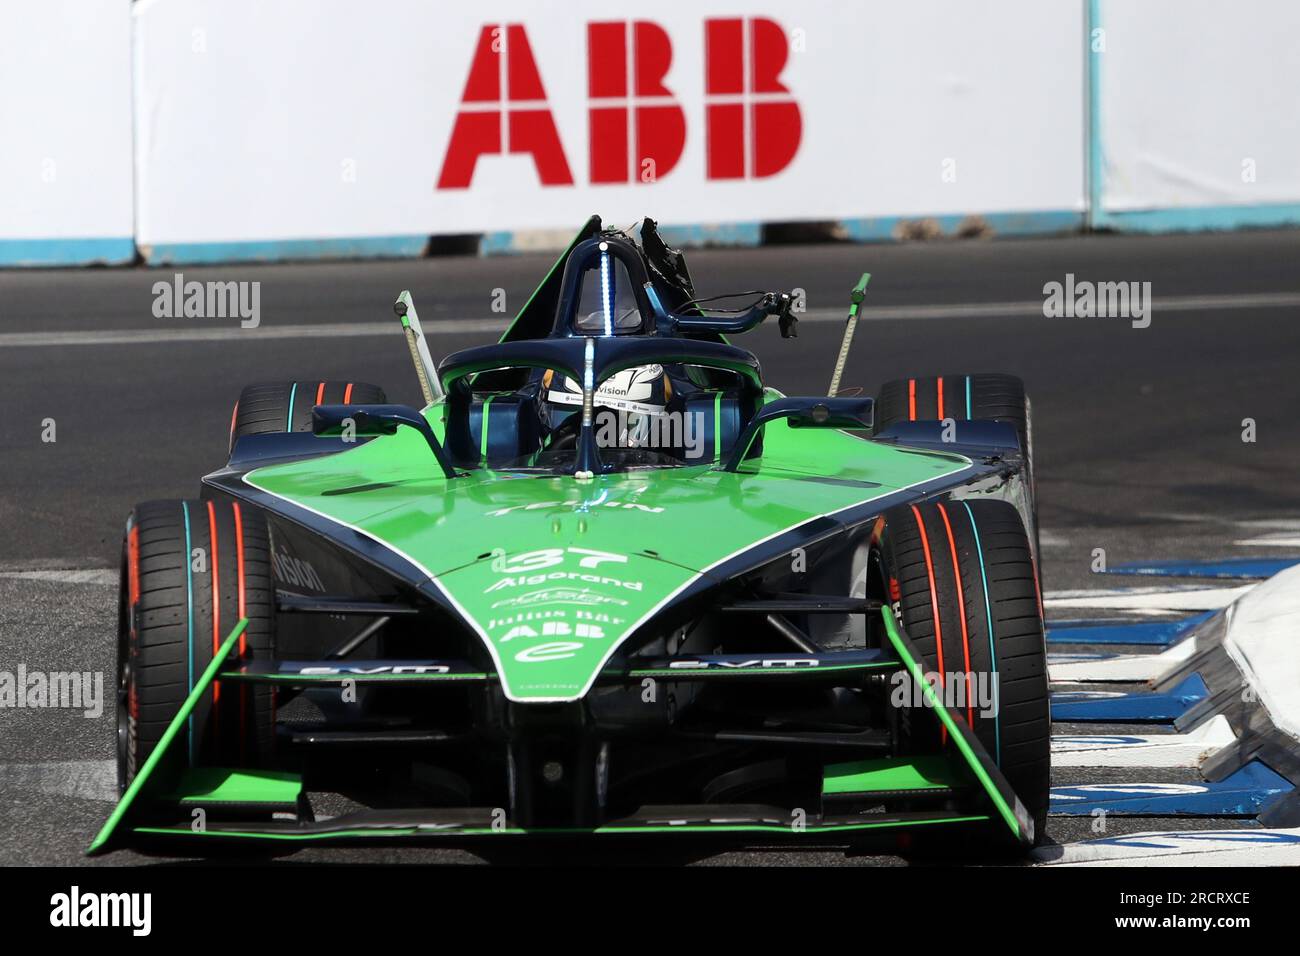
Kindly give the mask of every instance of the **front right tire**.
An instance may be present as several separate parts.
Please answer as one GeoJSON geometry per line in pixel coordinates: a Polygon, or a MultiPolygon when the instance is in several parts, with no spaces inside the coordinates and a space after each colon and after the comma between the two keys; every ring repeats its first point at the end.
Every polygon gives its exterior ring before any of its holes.
{"type": "MultiPolygon", "coordinates": [[[[899,621],[923,657],[922,666],[948,688],[956,681],[965,681],[965,703],[949,709],[965,720],[1003,773],[1033,819],[1040,840],[1046,824],[1050,782],[1050,711],[1043,616],[1034,559],[1019,510],[1002,500],[935,500],[890,510],[878,527],[875,571],[899,621]]],[[[945,745],[937,721],[912,721],[915,746],[930,751],[945,745]]]]}
{"type": "Polygon", "coordinates": [[[232,413],[229,434],[228,450],[232,452],[238,439],[246,435],[311,431],[313,406],[321,404],[385,404],[387,400],[384,389],[368,383],[323,380],[256,384],[244,387],[232,413]]]}

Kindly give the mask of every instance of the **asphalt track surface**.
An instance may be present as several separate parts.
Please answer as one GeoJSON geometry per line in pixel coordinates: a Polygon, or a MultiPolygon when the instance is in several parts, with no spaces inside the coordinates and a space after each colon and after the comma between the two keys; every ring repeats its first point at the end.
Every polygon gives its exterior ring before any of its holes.
{"type": "MultiPolygon", "coordinates": [[[[886,377],[1005,370],[1023,376],[1032,395],[1046,590],[1115,586],[1091,573],[1095,548],[1109,561],[1282,554],[1300,550],[1300,503],[1294,495],[1300,464],[1300,232],[1173,237],[1086,237],[876,246],[821,244],[687,253],[701,295],[760,288],[805,290],[809,318],[790,342],[766,326],[742,340],[762,358],[768,382],[790,394],[824,392],[837,351],[848,290],[863,270],[874,274],[844,382],[873,392],[886,377]],[[1151,282],[1152,322],[1145,330],[1117,318],[1046,318],[1040,313],[1045,282],[1076,280],[1151,282]],[[1255,420],[1256,441],[1242,441],[1246,418],[1255,420]]],[[[404,262],[183,268],[185,279],[261,282],[260,327],[240,330],[237,319],[154,318],[152,286],[177,270],[0,271],[0,668],[113,672],[114,568],[124,516],[135,500],[195,495],[198,477],[222,464],[231,407],[242,384],[265,380],[336,378],[377,382],[397,401],[416,401],[419,392],[389,304],[400,289],[411,289],[437,355],[489,341],[506,320],[494,301],[513,315],[549,265],[551,257],[437,258],[404,262]],[[50,418],[57,441],[41,441],[50,418]]],[[[91,720],[65,711],[0,711],[0,863],[74,863],[111,807],[112,713],[91,720]]],[[[580,850],[592,862],[888,864],[895,858],[784,850],[704,850],[638,845],[635,850],[580,850]]],[[[481,862],[484,857],[459,850],[310,850],[288,861],[481,862]]],[[[1087,838],[1088,820],[1051,819],[1048,836],[1060,842],[1087,838]]],[[[1151,820],[1115,821],[1111,832],[1151,828],[1151,820]]],[[[124,851],[102,859],[109,865],[149,860],[124,851]]],[[[521,859],[545,864],[555,858],[543,850],[521,859]]],[[[1187,820],[1184,828],[1241,824],[1187,820]]]]}

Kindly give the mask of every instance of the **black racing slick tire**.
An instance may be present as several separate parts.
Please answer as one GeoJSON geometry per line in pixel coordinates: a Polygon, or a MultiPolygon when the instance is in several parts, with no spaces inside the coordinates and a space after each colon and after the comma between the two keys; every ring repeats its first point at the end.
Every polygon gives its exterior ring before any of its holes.
{"type": "Polygon", "coordinates": [[[1030,433],[1029,406],[1023,381],[1015,376],[999,373],[982,373],[911,378],[888,381],[881,386],[875,402],[873,431],[878,434],[894,423],[906,421],[979,420],[1003,421],[1016,426],[1023,447],[1028,453],[1030,433]]]}
{"type": "MultiPolygon", "coordinates": [[[[941,500],[893,509],[885,515],[878,536],[879,573],[896,615],[922,657],[926,672],[937,674],[944,688],[964,679],[968,693],[952,695],[954,713],[967,722],[1032,816],[1039,840],[1043,835],[1048,807],[1050,766],[1050,711],[1043,616],[1036,569],[1022,519],[1016,507],[1000,500],[941,500]]],[[[916,745],[926,748],[943,745],[938,721],[915,721],[916,745]]]]}
{"type": "Polygon", "coordinates": [[[1022,379],[1015,376],[1001,373],[974,373],[891,380],[882,385],[875,401],[872,434],[879,434],[895,423],[908,421],[989,420],[1004,422],[1015,426],[1024,456],[1029,498],[1028,504],[1036,555],[1039,551],[1036,484],[1033,452],[1032,407],[1022,379]]]}
{"type": "MultiPolygon", "coordinates": [[[[250,622],[226,665],[275,658],[275,605],[267,525],[260,512],[228,500],[155,500],[137,505],[128,519],[122,547],[118,640],[117,764],[119,788],[124,789],[144,765],[221,644],[243,616],[250,622]]],[[[274,687],[217,681],[208,689],[164,757],[159,771],[168,778],[188,766],[266,766],[271,762],[274,745],[275,707],[274,687]]]]}
{"type": "Polygon", "coordinates": [[[336,381],[302,381],[248,385],[243,389],[232,413],[228,448],[232,452],[237,439],[246,435],[286,432],[310,431],[313,407],[320,404],[385,404],[387,400],[384,389],[368,383],[336,381]]]}

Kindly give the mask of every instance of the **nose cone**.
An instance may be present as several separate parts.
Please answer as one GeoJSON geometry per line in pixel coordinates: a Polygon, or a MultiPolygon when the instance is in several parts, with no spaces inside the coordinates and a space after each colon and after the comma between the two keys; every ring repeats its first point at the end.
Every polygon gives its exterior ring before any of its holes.
{"type": "Polygon", "coordinates": [[[644,555],[626,555],[575,547],[558,547],[482,560],[439,577],[439,583],[468,623],[477,630],[494,659],[507,698],[522,702],[554,702],[576,700],[586,693],[619,645],[697,575],[693,571],[644,555]]]}

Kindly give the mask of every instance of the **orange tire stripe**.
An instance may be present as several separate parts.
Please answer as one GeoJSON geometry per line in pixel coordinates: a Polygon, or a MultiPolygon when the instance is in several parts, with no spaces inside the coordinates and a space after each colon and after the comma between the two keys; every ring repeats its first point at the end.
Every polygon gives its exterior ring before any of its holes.
{"type": "MultiPolygon", "coordinates": [[[[941,629],[933,564],[927,535],[919,509],[914,504],[911,509],[915,517],[923,546],[928,577],[935,635],[937,665],[940,687],[944,687],[944,666],[941,629]]],[[[941,730],[941,740],[945,745],[947,741],[947,732],[945,726],[941,730]]]]}
{"type": "Polygon", "coordinates": [[[928,538],[921,514],[917,506],[913,505],[911,509],[914,514],[921,539],[925,556],[931,600],[936,642],[936,654],[941,687],[944,681],[944,663],[936,584],[933,568],[933,563],[928,538]]]}
{"type": "Polygon", "coordinates": [[[323,396],[326,383],[323,381],[319,383],[314,404],[319,405],[323,403],[323,396]]]}
{"type": "Polygon", "coordinates": [[[132,526],[128,533],[128,604],[133,607],[138,604],[140,596],[139,541],[139,526],[132,526]]]}
{"type": "Polygon", "coordinates": [[[916,386],[915,379],[909,379],[908,384],[909,420],[916,421],[916,386]]]}
{"type": "Polygon", "coordinates": [[[343,404],[350,404],[352,392],[353,387],[353,383],[349,382],[346,387],[343,400],[343,404]]]}
{"type": "Polygon", "coordinates": [[[937,417],[941,422],[944,418],[944,402],[943,377],[940,376],[936,378],[937,384],[937,403],[938,413],[937,417]]]}
{"type": "Polygon", "coordinates": [[[973,730],[973,703],[971,697],[971,686],[970,679],[971,673],[970,648],[963,589],[955,541],[951,524],[944,505],[940,501],[938,508],[945,525],[950,547],[961,623],[966,681],[967,723],[973,730]]]}

